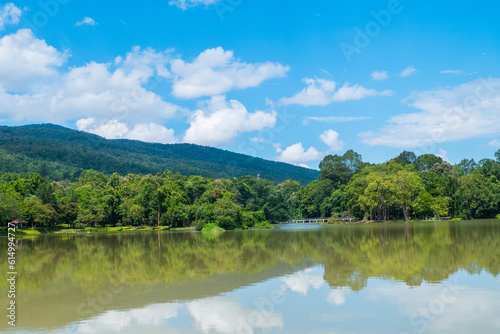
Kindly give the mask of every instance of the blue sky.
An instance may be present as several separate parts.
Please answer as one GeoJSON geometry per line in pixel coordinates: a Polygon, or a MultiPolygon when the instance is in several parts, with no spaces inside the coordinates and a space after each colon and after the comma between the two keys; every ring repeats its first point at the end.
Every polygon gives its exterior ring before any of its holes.
{"type": "Polygon", "coordinates": [[[499,59],[500,23],[496,17],[500,6],[494,1],[480,1],[473,4],[453,1],[321,1],[195,0],[149,1],[145,4],[129,1],[102,1],[49,0],[40,2],[26,1],[0,2],[0,124],[12,125],[49,122],[98,134],[108,138],[126,138],[166,143],[189,142],[316,168],[325,154],[341,154],[350,148],[361,153],[365,161],[384,162],[406,149],[418,154],[433,153],[455,163],[464,158],[491,158],[500,147],[500,86],[499,59]]]}

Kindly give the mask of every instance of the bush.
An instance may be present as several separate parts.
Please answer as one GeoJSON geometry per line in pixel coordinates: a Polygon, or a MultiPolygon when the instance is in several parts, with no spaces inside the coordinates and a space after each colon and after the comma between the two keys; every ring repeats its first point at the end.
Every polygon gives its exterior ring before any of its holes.
{"type": "Polygon", "coordinates": [[[261,221],[254,225],[254,228],[263,229],[271,229],[274,227],[267,221],[261,221]]]}
{"type": "Polygon", "coordinates": [[[218,224],[212,223],[208,223],[200,230],[203,232],[221,232],[225,231],[225,230],[217,225],[218,224]]]}
{"type": "Polygon", "coordinates": [[[338,213],[333,213],[332,217],[328,218],[327,223],[328,224],[341,224],[342,222],[343,221],[339,218],[340,216],[340,214],[338,213]]]}

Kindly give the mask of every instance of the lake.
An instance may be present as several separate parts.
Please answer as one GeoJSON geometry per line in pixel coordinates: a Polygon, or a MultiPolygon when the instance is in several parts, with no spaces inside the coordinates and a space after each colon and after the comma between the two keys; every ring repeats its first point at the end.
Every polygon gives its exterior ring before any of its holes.
{"type": "MultiPolygon", "coordinates": [[[[323,225],[295,224],[279,226],[273,230],[239,231],[215,234],[211,233],[127,232],[112,234],[91,234],[64,236],[49,235],[33,238],[18,238],[17,263],[17,327],[10,330],[4,315],[0,330],[18,333],[222,333],[226,334],[253,333],[393,333],[398,334],[421,333],[500,333],[500,220],[463,222],[385,223],[361,225],[323,225]]],[[[6,254],[2,251],[2,271],[8,273],[6,254]]],[[[2,295],[7,296],[8,285],[6,280],[1,280],[2,295]]],[[[0,245],[7,250],[6,238],[1,238],[0,245]]]]}

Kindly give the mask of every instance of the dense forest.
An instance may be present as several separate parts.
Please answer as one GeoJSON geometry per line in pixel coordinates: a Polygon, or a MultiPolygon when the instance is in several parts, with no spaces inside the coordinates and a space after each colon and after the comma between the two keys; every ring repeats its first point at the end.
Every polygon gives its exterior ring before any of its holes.
{"type": "Polygon", "coordinates": [[[353,217],[358,220],[400,220],[438,218],[460,218],[464,219],[491,218],[499,214],[500,194],[500,151],[496,153],[497,160],[483,159],[477,163],[473,160],[464,160],[453,166],[434,155],[426,154],[417,157],[414,153],[405,151],[395,158],[385,163],[374,165],[364,162],[359,154],[350,150],[343,155],[328,155],[321,161],[319,179],[304,186],[297,181],[287,180],[277,185],[270,181],[252,176],[213,179],[199,176],[186,176],[168,171],[153,174],[106,174],[92,170],[86,170],[80,173],[76,181],[69,180],[55,181],[36,173],[0,173],[0,222],[4,227],[7,222],[17,219],[39,227],[53,227],[62,223],[75,228],[102,226],[166,226],[175,227],[194,226],[198,229],[231,229],[260,227],[298,217],[332,217],[332,223],[339,217],[353,217]]]}
{"type": "MultiPolygon", "coordinates": [[[[266,160],[210,147],[188,144],[157,144],[131,140],[108,140],[99,136],[50,124],[13,127],[0,126],[0,171],[15,173],[37,173],[46,178],[58,181],[66,180],[77,181],[82,171],[90,169],[101,172],[109,176],[114,173],[125,175],[130,173],[139,174],[154,174],[168,170],[188,176],[198,175],[215,179],[236,177],[248,175],[261,176],[277,184],[289,179],[297,180],[304,185],[316,180],[319,175],[318,171],[284,163],[266,160]]],[[[258,147],[243,147],[242,150],[253,150],[258,154],[258,147]]]]}

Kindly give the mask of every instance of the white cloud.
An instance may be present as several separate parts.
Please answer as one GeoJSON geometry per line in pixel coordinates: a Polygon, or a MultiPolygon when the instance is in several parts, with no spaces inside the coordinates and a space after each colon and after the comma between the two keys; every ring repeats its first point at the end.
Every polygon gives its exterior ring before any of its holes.
{"type": "Polygon", "coordinates": [[[340,123],[357,121],[370,119],[372,117],[342,117],[328,116],[326,117],[304,117],[305,120],[309,120],[321,122],[336,123],[340,123]]]}
{"type": "Polygon", "coordinates": [[[327,297],[327,302],[328,302],[333,305],[337,306],[341,306],[345,304],[346,300],[346,295],[350,293],[352,289],[345,287],[340,287],[331,291],[327,297]]]}
{"type": "Polygon", "coordinates": [[[443,70],[438,73],[442,74],[446,74],[457,75],[462,73],[462,70],[443,70]]]}
{"type": "Polygon", "coordinates": [[[298,166],[309,169],[311,169],[311,167],[304,163],[299,163],[298,166]]]}
{"type": "Polygon", "coordinates": [[[56,74],[56,68],[62,66],[66,61],[68,57],[68,53],[60,52],[51,46],[48,46],[44,40],[37,39],[29,29],[22,29],[13,34],[4,36],[0,40],[0,84],[5,88],[11,90],[18,90],[30,85],[35,78],[46,78],[56,74]]]}
{"type": "Polygon", "coordinates": [[[230,299],[222,297],[213,297],[199,300],[187,303],[187,307],[196,324],[197,333],[210,333],[215,332],[223,334],[246,333],[251,334],[255,332],[255,329],[269,329],[274,328],[279,329],[283,329],[284,325],[283,317],[280,313],[254,309],[248,309],[235,302],[230,299]]]}
{"type": "Polygon", "coordinates": [[[207,6],[218,2],[223,0],[170,0],[168,5],[175,6],[184,10],[188,9],[189,8],[194,7],[198,5],[203,5],[207,6]]]}
{"type": "Polygon", "coordinates": [[[121,332],[130,326],[131,324],[145,326],[149,326],[159,328],[164,324],[166,320],[174,318],[178,316],[178,309],[180,308],[180,304],[154,304],[138,309],[134,309],[123,311],[118,311],[114,310],[105,312],[91,319],[81,321],[78,326],[78,333],[98,333],[121,332]]]}
{"type": "Polygon", "coordinates": [[[410,67],[409,67],[403,70],[400,74],[401,77],[408,77],[415,73],[417,70],[412,66],[410,67]]]}
{"type": "Polygon", "coordinates": [[[282,98],[279,102],[283,105],[289,105],[296,104],[304,106],[324,106],[334,102],[342,102],[350,100],[358,100],[372,96],[391,96],[393,91],[387,90],[380,92],[373,89],[368,89],[358,84],[353,85],[346,83],[336,91],[337,85],[335,81],[323,79],[313,79],[307,78],[303,80],[307,87],[300,92],[289,98],[282,98]]]}
{"type": "Polygon", "coordinates": [[[88,118],[84,119],[79,119],[76,123],[78,130],[87,132],[95,134],[104,137],[108,139],[114,139],[123,138],[129,131],[127,124],[116,120],[101,122],[96,121],[94,118],[88,118]]]}
{"type": "Polygon", "coordinates": [[[486,145],[489,147],[500,148],[500,141],[496,139],[495,139],[491,141],[486,145]]]}
{"type": "Polygon", "coordinates": [[[265,142],[264,138],[260,137],[254,137],[250,139],[252,140],[251,141],[255,142],[256,143],[263,143],[265,142]]]}
{"type": "Polygon", "coordinates": [[[390,90],[386,90],[379,92],[373,89],[367,89],[360,85],[351,85],[348,83],[346,83],[334,94],[333,99],[334,102],[342,102],[350,100],[360,100],[366,97],[381,96],[390,96],[394,93],[390,90]]]}
{"type": "Polygon", "coordinates": [[[315,268],[311,268],[302,270],[290,275],[281,278],[287,288],[302,295],[307,295],[309,288],[319,289],[325,282],[321,273],[315,268]]]}
{"type": "Polygon", "coordinates": [[[164,144],[171,143],[175,143],[178,141],[174,134],[174,130],[170,129],[158,124],[154,123],[147,123],[143,124],[138,124],[127,134],[126,138],[131,139],[147,142],[164,143],[164,144]]]}
{"type": "Polygon", "coordinates": [[[439,149],[439,153],[435,155],[437,156],[444,160],[445,161],[449,163],[451,163],[451,162],[447,155],[447,151],[446,151],[443,149],[439,149]]]}
{"type": "Polygon", "coordinates": [[[388,72],[386,71],[375,71],[373,72],[372,72],[371,76],[374,80],[379,81],[385,80],[388,79],[388,72]]]}
{"type": "Polygon", "coordinates": [[[426,146],[432,146],[439,143],[458,141],[466,139],[496,136],[500,131],[500,78],[495,78],[475,80],[449,89],[417,92],[405,101],[420,111],[413,113],[397,115],[390,118],[388,125],[376,132],[366,132],[360,134],[364,142],[371,145],[389,146],[402,149],[409,149],[426,146]]]}
{"type": "Polygon", "coordinates": [[[320,135],[320,139],[327,145],[329,146],[331,151],[336,152],[340,151],[344,148],[345,144],[345,142],[341,140],[339,140],[339,133],[335,131],[330,129],[330,130],[325,131],[320,135]]]}
{"type": "Polygon", "coordinates": [[[152,123],[136,124],[132,130],[130,130],[127,124],[118,120],[102,121],[97,121],[93,118],[79,119],[76,123],[78,130],[91,133],[110,139],[129,139],[138,140],[146,142],[151,142],[167,144],[171,143],[175,143],[178,141],[174,135],[174,130],[168,129],[160,124],[152,123]]]}
{"type": "Polygon", "coordinates": [[[266,80],[285,76],[290,67],[271,62],[250,64],[242,62],[234,57],[233,51],[225,51],[222,47],[217,48],[204,50],[192,63],[187,63],[181,59],[176,59],[171,62],[171,71],[174,77],[173,90],[173,95],[180,98],[190,99],[205,96],[211,96],[223,94],[234,89],[243,89],[260,85],[260,83],[266,80]]]}
{"type": "Polygon", "coordinates": [[[276,160],[288,163],[301,163],[319,159],[322,157],[322,153],[318,151],[313,147],[311,147],[306,151],[303,146],[301,142],[288,146],[285,150],[278,149],[277,152],[280,153],[276,160]]]}
{"type": "Polygon", "coordinates": [[[95,20],[89,17],[84,17],[84,19],[83,20],[76,23],[76,26],[80,26],[85,25],[94,26],[98,25],[95,21],[95,20]]]}
{"type": "Polygon", "coordinates": [[[211,100],[207,101],[202,108],[193,113],[190,120],[190,127],[186,132],[183,141],[189,143],[216,146],[228,143],[233,139],[242,133],[258,130],[268,127],[274,127],[278,115],[274,112],[267,113],[263,111],[257,111],[253,113],[248,112],[244,105],[235,100],[226,101],[226,96],[214,96],[211,100]]]}
{"type": "Polygon", "coordinates": [[[4,29],[6,25],[10,24],[13,25],[18,24],[20,20],[21,14],[22,16],[22,10],[14,5],[13,3],[8,3],[0,7],[0,31],[4,29]]]}
{"type": "Polygon", "coordinates": [[[173,142],[173,134],[167,129],[150,125],[151,123],[162,124],[163,120],[174,117],[179,111],[184,111],[180,107],[164,101],[160,96],[142,87],[155,76],[160,77],[170,75],[164,66],[170,58],[170,51],[158,52],[151,49],[141,49],[136,47],[124,57],[117,57],[114,65],[91,62],[86,65],[65,70],[61,68],[68,57],[67,53],[60,52],[42,40],[36,38],[29,29],[24,29],[0,39],[0,116],[15,122],[49,122],[61,124],[75,120],[95,119],[93,125],[86,124],[88,128],[109,138],[126,137],[150,141],[156,137],[150,131],[159,130],[157,137],[160,142],[173,142]],[[126,133],[125,126],[132,131],[126,133]]]}

